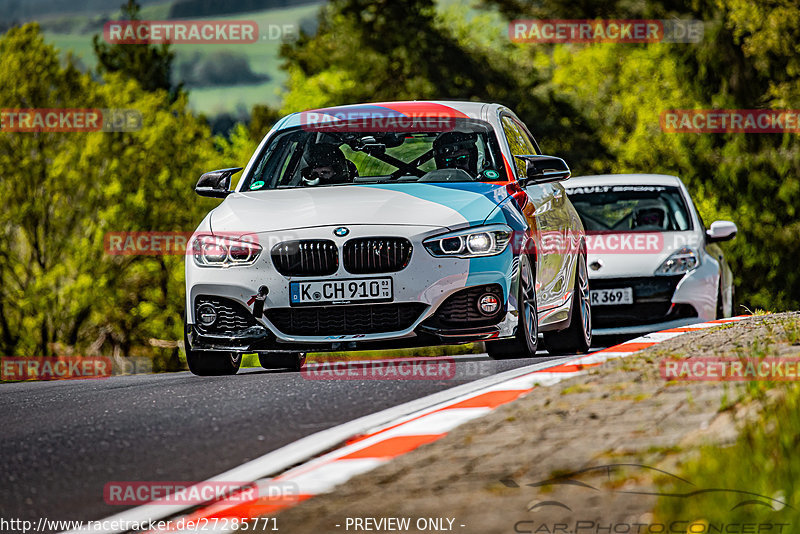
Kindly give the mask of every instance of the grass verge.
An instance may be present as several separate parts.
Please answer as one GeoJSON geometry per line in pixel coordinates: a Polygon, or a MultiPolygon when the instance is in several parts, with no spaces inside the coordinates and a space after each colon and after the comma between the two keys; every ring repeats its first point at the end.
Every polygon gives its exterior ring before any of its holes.
{"type": "MultiPolygon", "coordinates": [[[[746,423],[734,444],[726,447],[704,446],[687,455],[681,453],[680,476],[695,483],[694,494],[686,497],[661,497],[653,513],[658,522],[669,524],[674,521],[687,521],[679,532],[750,532],[791,533],[800,532],[800,447],[800,383],[793,382],[748,382],[745,397],[736,404],[740,407],[756,402],[761,407],[757,418],[746,423]]],[[[780,357],[784,354],[797,356],[796,346],[800,344],[800,320],[795,317],[777,322],[765,338],[755,340],[743,350],[736,350],[737,355],[751,358],[780,357]]],[[[662,490],[669,493],[678,489],[666,485],[662,490]]],[[[736,409],[736,405],[726,408],[736,409]]]]}

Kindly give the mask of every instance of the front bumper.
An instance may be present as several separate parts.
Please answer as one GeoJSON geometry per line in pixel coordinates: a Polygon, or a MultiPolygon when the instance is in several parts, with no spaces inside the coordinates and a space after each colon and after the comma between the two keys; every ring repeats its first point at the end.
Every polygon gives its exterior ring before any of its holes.
{"type": "Polygon", "coordinates": [[[465,329],[442,330],[421,326],[412,336],[399,339],[346,340],[319,342],[284,342],[278,340],[264,327],[236,336],[220,336],[210,335],[198,329],[197,325],[186,324],[186,339],[192,351],[220,351],[245,353],[258,352],[321,352],[371,350],[385,350],[476,342],[496,339],[503,337],[502,332],[516,324],[516,317],[508,314],[501,324],[489,327],[480,327],[465,329]]]}
{"type": "Polygon", "coordinates": [[[348,237],[334,237],[332,226],[292,231],[291,235],[256,234],[256,238],[263,250],[255,265],[224,268],[199,267],[190,256],[186,262],[187,341],[193,350],[271,351],[276,350],[344,350],[392,348],[485,340],[512,336],[517,323],[514,291],[513,253],[510,247],[497,256],[468,259],[432,257],[423,246],[421,241],[448,229],[426,227],[361,225],[351,227],[348,237]],[[405,237],[413,244],[413,250],[408,265],[399,272],[359,275],[349,274],[340,263],[335,273],[327,276],[284,276],[277,272],[270,254],[271,247],[281,241],[315,239],[322,237],[335,241],[341,258],[343,244],[350,239],[375,236],[405,237]],[[289,305],[289,283],[293,281],[361,279],[391,277],[394,293],[392,303],[352,304],[293,307],[289,305]],[[500,314],[488,321],[460,320],[443,321],[441,313],[449,299],[467,288],[483,291],[491,286],[503,304],[500,314]],[[231,320],[227,329],[216,331],[198,326],[196,308],[205,298],[225,301],[241,320],[231,320]],[[261,318],[253,316],[254,300],[261,285],[269,288],[261,318]]]}
{"type": "Polygon", "coordinates": [[[634,305],[592,306],[593,325],[593,333],[597,335],[640,334],[709,321],[716,318],[716,305],[718,274],[714,264],[706,260],[699,268],[682,275],[664,276],[610,278],[590,277],[590,289],[633,287],[634,305]]]}

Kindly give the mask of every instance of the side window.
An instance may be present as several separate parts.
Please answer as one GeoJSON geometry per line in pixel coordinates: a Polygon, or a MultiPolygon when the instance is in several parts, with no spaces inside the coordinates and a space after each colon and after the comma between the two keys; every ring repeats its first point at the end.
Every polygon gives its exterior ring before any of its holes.
{"type": "Polygon", "coordinates": [[[517,122],[508,116],[503,116],[502,121],[503,127],[512,155],[515,156],[515,164],[517,171],[517,175],[521,177],[525,175],[526,170],[524,161],[516,158],[516,156],[531,155],[538,154],[532,141],[525,130],[517,122]]]}

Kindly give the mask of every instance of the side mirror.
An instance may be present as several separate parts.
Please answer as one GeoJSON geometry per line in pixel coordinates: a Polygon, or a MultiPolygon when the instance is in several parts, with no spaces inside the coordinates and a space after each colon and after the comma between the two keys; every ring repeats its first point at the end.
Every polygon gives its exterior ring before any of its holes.
{"type": "Polygon", "coordinates": [[[516,156],[526,163],[526,177],[521,180],[523,186],[529,183],[545,183],[564,180],[569,178],[571,174],[569,167],[563,159],[557,157],[541,155],[516,156]]]}
{"type": "Polygon", "coordinates": [[[198,195],[215,198],[225,198],[233,191],[230,191],[231,176],[242,170],[242,168],[229,168],[227,169],[217,170],[205,173],[199,179],[195,187],[195,191],[198,195]]]}
{"type": "Polygon", "coordinates": [[[730,240],[734,238],[738,231],[736,224],[730,221],[724,221],[720,220],[712,223],[710,227],[706,232],[707,240],[709,242],[720,242],[730,240]]]}

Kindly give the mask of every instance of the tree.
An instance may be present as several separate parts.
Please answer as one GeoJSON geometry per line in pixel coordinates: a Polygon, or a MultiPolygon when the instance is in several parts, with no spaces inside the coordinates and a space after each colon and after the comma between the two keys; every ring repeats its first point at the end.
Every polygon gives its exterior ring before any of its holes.
{"type": "Polygon", "coordinates": [[[578,169],[585,163],[605,160],[606,154],[592,134],[592,128],[579,111],[553,93],[538,90],[542,77],[530,63],[518,61],[518,48],[490,26],[482,26],[480,20],[468,23],[455,11],[448,13],[447,19],[438,14],[434,0],[410,0],[404,3],[385,0],[334,0],[321,9],[318,28],[314,36],[302,33],[296,42],[284,44],[280,50],[290,79],[282,110],[286,112],[350,103],[418,99],[451,99],[501,102],[515,110],[529,126],[545,150],[565,157],[578,169]],[[476,38],[473,34],[492,32],[486,39],[476,38]]]}
{"type": "Polygon", "coordinates": [[[142,129],[132,132],[0,132],[0,187],[4,192],[4,207],[0,216],[0,354],[45,355],[66,351],[154,355],[163,357],[155,366],[178,366],[177,349],[165,350],[151,346],[150,339],[181,340],[182,316],[184,306],[183,255],[151,256],[114,256],[104,251],[104,237],[108,232],[155,231],[191,231],[214,202],[199,200],[191,189],[201,172],[237,162],[224,160],[240,154],[223,143],[216,148],[207,126],[188,111],[185,94],[170,103],[165,90],[144,91],[137,82],[118,73],[108,73],[101,84],[68,63],[62,66],[57,50],[45,44],[36,24],[10,30],[0,41],[0,50],[6,66],[0,73],[0,108],[102,108],[138,110],[143,119],[142,129]]]}
{"type": "Polygon", "coordinates": [[[659,172],[678,175],[686,182],[707,224],[719,217],[734,220],[741,230],[736,240],[724,246],[735,275],[739,303],[774,310],[800,308],[800,273],[789,259],[800,254],[798,207],[800,196],[800,149],[796,134],[723,134],[663,133],[657,121],[661,110],[695,108],[747,109],[797,109],[800,105],[800,6],[790,0],[704,0],[698,1],[666,0],[645,3],[615,2],[597,5],[556,0],[484,0],[484,5],[494,6],[510,18],[666,18],[674,16],[704,21],[704,40],[695,44],[625,44],[528,46],[529,61],[549,66],[549,89],[565,96],[574,107],[583,110],[596,129],[596,136],[613,155],[611,170],[618,172],[659,172]]]}
{"type": "MultiPolygon", "coordinates": [[[[93,48],[98,60],[98,65],[97,69],[99,74],[119,72],[138,81],[141,87],[146,91],[165,90],[169,92],[172,100],[176,100],[181,90],[181,85],[172,86],[171,75],[172,63],[176,54],[170,50],[170,46],[167,42],[157,46],[149,44],[110,44],[102,42],[100,35],[93,35],[93,48]]],[[[139,20],[140,5],[134,0],[129,0],[121,6],[123,16],[130,20],[139,20]]]]}
{"type": "Polygon", "coordinates": [[[279,110],[266,105],[255,105],[252,109],[248,129],[250,137],[256,142],[260,142],[266,134],[272,127],[282,116],[279,110]]]}

